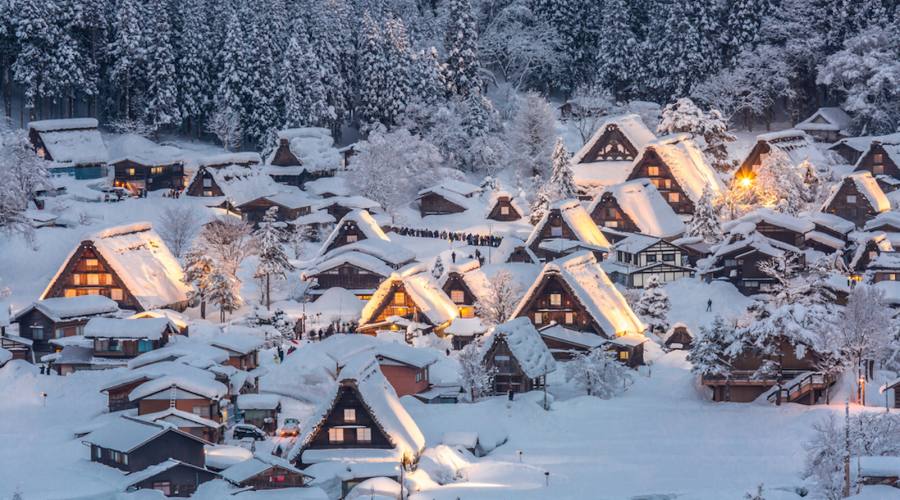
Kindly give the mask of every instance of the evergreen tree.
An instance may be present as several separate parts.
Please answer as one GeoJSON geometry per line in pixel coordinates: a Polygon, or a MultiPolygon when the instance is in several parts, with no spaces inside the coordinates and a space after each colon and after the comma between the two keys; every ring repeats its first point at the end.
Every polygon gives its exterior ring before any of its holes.
{"type": "Polygon", "coordinates": [[[551,172],[550,179],[541,186],[531,207],[531,221],[533,225],[539,222],[551,204],[558,201],[577,197],[577,189],[569,162],[570,158],[561,138],[558,138],[551,159],[551,172]]]}
{"type": "Polygon", "coordinates": [[[435,260],[431,272],[432,276],[436,279],[440,279],[440,278],[444,273],[445,268],[444,267],[442,259],[440,255],[438,255],[435,260]]]}
{"type": "Polygon", "coordinates": [[[281,88],[285,127],[324,126],[329,126],[334,118],[333,109],[328,106],[326,92],[321,77],[321,70],[317,56],[305,39],[300,39],[306,35],[301,32],[290,38],[287,49],[284,53],[281,68],[282,81],[281,88]],[[296,76],[302,73],[307,74],[302,79],[296,76]]]}
{"type": "Polygon", "coordinates": [[[271,299],[271,281],[273,277],[280,280],[286,279],[288,272],[293,270],[294,268],[284,250],[282,243],[286,238],[281,227],[282,223],[276,222],[278,207],[271,207],[267,211],[254,236],[255,245],[258,250],[259,260],[255,273],[255,277],[265,279],[265,287],[266,309],[270,309],[271,299]]]}
{"type": "Polygon", "coordinates": [[[447,55],[445,66],[445,76],[449,92],[454,95],[467,96],[480,91],[481,87],[480,67],[478,59],[478,38],[475,19],[470,0],[448,0],[448,13],[444,44],[447,55]]]}
{"type": "Polygon", "coordinates": [[[433,106],[442,100],[446,93],[446,83],[443,77],[437,51],[433,46],[419,52],[413,60],[412,70],[413,74],[410,91],[412,100],[417,100],[419,104],[426,106],[433,106]]]}
{"type": "Polygon", "coordinates": [[[134,100],[135,94],[142,77],[146,72],[147,51],[145,42],[144,21],[147,17],[147,12],[141,0],[120,0],[117,4],[114,26],[115,30],[114,38],[110,43],[109,53],[113,61],[110,71],[111,79],[116,83],[119,96],[121,100],[121,115],[126,121],[134,118],[138,110],[137,104],[134,100]]]}
{"type": "Polygon", "coordinates": [[[767,15],[771,5],[769,0],[729,0],[726,9],[727,15],[724,16],[725,22],[722,35],[721,44],[723,48],[725,61],[730,66],[734,66],[737,62],[738,54],[743,50],[752,49],[759,40],[759,34],[761,27],[763,16],[767,15]]]}
{"type": "Polygon", "coordinates": [[[572,382],[578,387],[586,390],[588,396],[592,395],[604,399],[610,399],[623,389],[633,378],[627,366],[617,360],[614,352],[599,347],[589,351],[576,353],[569,363],[565,367],[567,381],[572,382]]]}
{"type": "Polygon", "coordinates": [[[546,168],[553,153],[553,144],[556,133],[555,126],[555,117],[548,101],[536,93],[528,92],[519,102],[516,113],[506,131],[506,139],[508,143],[520,176],[524,178],[538,177],[547,178],[546,168]]]}
{"type": "Polygon", "coordinates": [[[405,110],[412,92],[412,79],[414,75],[412,64],[413,60],[405,25],[401,19],[391,18],[386,21],[384,26],[385,44],[385,57],[389,71],[387,77],[390,84],[386,89],[386,115],[383,122],[388,125],[396,125],[400,116],[405,110]]]}
{"type": "Polygon", "coordinates": [[[705,243],[716,243],[722,239],[723,233],[713,201],[711,192],[709,186],[705,186],[700,198],[695,207],[694,213],[684,235],[692,237],[701,237],[705,243]]]}
{"type": "Polygon", "coordinates": [[[659,335],[665,333],[669,327],[667,316],[670,308],[670,303],[667,293],[661,287],[657,277],[653,275],[645,285],[640,298],[634,306],[634,312],[640,316],[648,325],[651,331],[659,335]]]}
{"type": "Polygon", "coordinates": [[[238,309],[242,303],[241,297],[238,295],[237,290],[239,283],[237,279],[231,275],[220,269],[214,269],[212,273],[209,277],[209,285],[207,291],[207,297],[210,302],[218,306],[220,313],[220,322],[224,322],[226,318],[226,313],[231,313],[238,309]]]}
{"type": "Polygon", "coordinates": [[[360,33],[359,53],[357,60],[358,89],[357,93],[358,101],[356,108],[356,116],[362,127],[367,129],[369,125],[382,121],[387,114],[385,99],[389,83],[386,79],[388,73],[387,62],[384,52],[383,34],[378,24],[367,12],[363,17],[360,33]]]}
{"type": "Polygon", "coordinates": [[[665,15],[657,14],[657,27],[662,35],[659,41],[645,46],[646,56],[657,62],[657,76],[649,82],[656,90],[659,97],[664,98],[688,95],[693,85],[719,69],[720,54],[718,41],[718,0],[675,0],[669,5],[665,15]]]}
{"type": "Polygon", "coordinates": [[[217,89],[215,95],[215,109],[222,113],[236,113],[239,118],[242,131],[246,126],[246,112],[244,108],[244,103],[249,103],[249,93],[250,95],[248,68],[246,64],[249,57],[249,51],[245,42],[244,27],[238,11],[235,9],[230,12],[225,29],[225,34],[219,54],[219,64],[220,70],[217,89]]]}
{"type": "Polygon", "coordinates": [[[185,256],[184,275],[183,282],[193,287],[189,296],[192,302],[199,302],[201,316],[202,320],[206,318],[206,306],[209,289],[211,284],[210,279],[213,272],[214,262],[204,249],[194,246],[185,256]]]}
{"type": "Polygon", "coordinates": [[[286,21],[288,14],[283,0],[265,0],[259,5],[254,2],[245,2],[241,17],[250,21],[245,25],[249,32],[246,38],[246,45],[249,58],[244,62],[247,66],[247,91],[244,97],[243,124],[245,133],[255,144],[267,147],[274,142],[277,129],[282,125],[281,111],[278,106],[278,80],[275,74],[279,55],[285,53],[285,46],[280,39],[287,30],[286,21]]]}
{"type": "Polygon", "coordinates": [[[211,78],[210,67],[214,64],[211,43],[212,31],[205,13],[203,0],[185,0],[177,4],[180,20],[176,37],[177,57],[178,100],[181,116],[187,125],[188,131],[201,123],[211,96],[211,78]]]}
{"type": "Polygon", "coordinates": [[[352,91],[351,86],[354,67],[355,48],[353,45],[352,32],[348,18],[348,8],[344,0],[326,0],[321,2],[314,2],[310,13],[312,20],[307,24],[310,46],[315,50],[326,98],[328,113],[328,126],[336,140],[340,138],[341,125],[350,113],[352,91]]]}
{"type": "Polygon", "coordinates": [[[175,67],[175,52],[172,42],[172,24],[170,19],[167,0],[150,0],[146,5],[146,11],[148,16],[146,29],[148,34],[145,39],[147,87],[142,100],[142,120],[156,130],[164,125],[177,126],[182,122],[178,102],[178,78],[175,67]]]}
{"type": "Polygon", "coordinates": [[[728,376],[731,372],[731,360],[743,350],[735,335],[735,326],[721,317],[717,315],[710,326],[701,326],[697,336],[693,341],[691,350],[687,358],[692,364],[692,371],[703,376],[728,376]]]}
{"type": "Polygon", "coordinates": [[[639,40],[632,27],[631,11],[626,0],[606,0],[603,4],[602,20],[600,24],[602,31],[598,41],[599,47],[597,58],[597,69],[600,83],[618,98],[622,98],[630,94],[630,88],[635,84],[634,80],[637,76],[634,71],[639,61],[639,40]]]}

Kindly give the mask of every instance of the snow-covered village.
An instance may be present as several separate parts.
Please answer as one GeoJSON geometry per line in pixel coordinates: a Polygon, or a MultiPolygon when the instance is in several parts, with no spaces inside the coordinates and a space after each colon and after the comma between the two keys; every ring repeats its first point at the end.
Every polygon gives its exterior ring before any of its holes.
{"type": "Polygon", "coordinates": [[[896,0],[0,0],[0,500],[337,499],[859,500],[900,499],[900,2],[896,0]]]}

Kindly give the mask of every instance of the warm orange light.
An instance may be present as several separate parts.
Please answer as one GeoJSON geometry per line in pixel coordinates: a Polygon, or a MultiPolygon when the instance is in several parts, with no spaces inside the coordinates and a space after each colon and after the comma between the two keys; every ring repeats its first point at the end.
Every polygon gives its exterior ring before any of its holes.
{"type": "Polygon", "coordinates": [[[749,177],[743,177],[739,182],[742,187],[750,187],[752,184],[752,179],[749,177]]]}

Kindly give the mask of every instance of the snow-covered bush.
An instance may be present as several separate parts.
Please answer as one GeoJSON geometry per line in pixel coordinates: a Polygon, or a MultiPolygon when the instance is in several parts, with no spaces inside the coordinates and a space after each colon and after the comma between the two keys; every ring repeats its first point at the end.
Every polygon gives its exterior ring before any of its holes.
{"type": "Polygon", "coordinates": [[[488,281],[489,285],[483,294],[476,299],[475,312],[485,326],[493,326],[508,320],[518,303],[520,297],[520,293],[513,276],[509,271],[503,270],[498,272],[488,281]]]}
{"type": "Polygon", "coordinates": [[[733,165],[729,160],[726,144],[736,139],[728,130],[728,122],[716,108],[704,113],[690,98],[680,98],[674,103],[667,105],[662,112],[661,121],[657,128],[657,134],[664,135],[682,132],[691,134],[700,145],[709,162],[717,169],[724,172],[730,170],[733,165]]]}
{"type": "Polygon", "coordinates": [[[627,388],[632,380],[632,375],[629,369],[617,360],[615,352],[605,350],[601,348],[597,348],[590,351],[576,353],[572,359],[566,364],[566,379],[577,387],[586,391],[588,395],[592,395],[604,399],[609,399],[627,388]]]}
{"type": "Polygon", "coordinates": [[[490,393],[493,389],[494,371],[488,368],[485,363],[483,353],[479,342],[475,341],[465,346],[458,354],[460,384],[467,392],[472,401],[490,393]]]}
{"type": "Polygon", "coordinates": [[[667,294],[661,286],[657,277],[653,275],[645,285],[643,292],[634,307],[634,312],[639,315],[644,322],[647,323],[653,333],[661,334],[668,330],[669,326],[667,317],[670,307],[670,302],[667,294]]]}

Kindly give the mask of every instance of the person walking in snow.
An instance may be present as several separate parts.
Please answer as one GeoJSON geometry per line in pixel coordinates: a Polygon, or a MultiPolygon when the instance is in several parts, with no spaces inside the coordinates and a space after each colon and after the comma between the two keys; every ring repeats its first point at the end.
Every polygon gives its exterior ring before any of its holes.
{"type": "Polygon", "coordinates": [[[712,303],[711,297],[710,299],[708,299],[706,311],[709,312],[711,311],[712,303]]]}
{"type": "Polygon", "coordinates": [[[279,359],[279,363],[282,362],[283,362],[284,358],[284,350],[283,350],[281,345],[280,344],[277,348],[277,354],[279,359]]]}

